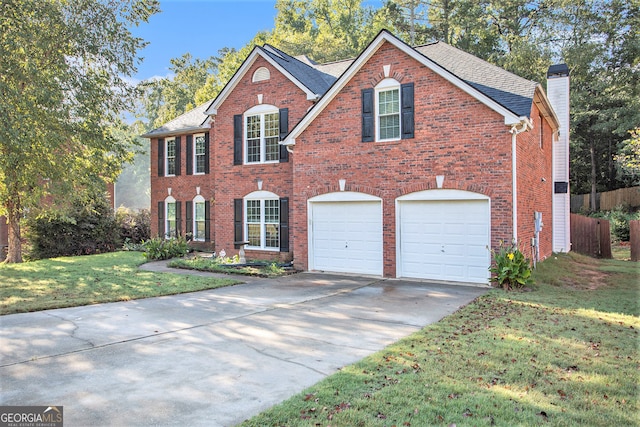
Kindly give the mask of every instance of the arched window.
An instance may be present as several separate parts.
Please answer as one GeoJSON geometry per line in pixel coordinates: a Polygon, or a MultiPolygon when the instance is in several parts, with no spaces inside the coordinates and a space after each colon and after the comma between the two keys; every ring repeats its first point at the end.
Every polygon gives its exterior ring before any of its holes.
{"type": "Polygon", "coordinates": [[[245,235],[248,242],[248,249],[257,249],[278,250],[280,247],[280,200],[277,194],[266,191],[257,191],[247,195],[244,199],[245,209],[245,235]]]}
{"type": "Polygon", "coordinates": [[[168,196],[164,202],[165,232],[164,234],[166,239],[174,238],[178,236],[179,203],[176,202],[175,198],[168,196]]]}
{"type": "Polygon", "coordinates": [[[251,108],[245,112],[244,116],[245,130],[244,128],[245,144],[245,163],[256,163],[275,162],[279,161],[280,145],[279,147],[280,124],[280,116],[278,108],[272,105],[262,104],[251,108]]]}
{"type": "Polygon", "coordinates": [[[193,241],[206,241],[206,217],[205,200],[203,196],[197,195],[193,200],[193,241]]]}
{"type": "Polygon", "coordinates": [[[252,82],[256,82],[265,81],[270,79],[270,71],[265,67],[259,67],[254,73],[252,77],[252,82]]]}

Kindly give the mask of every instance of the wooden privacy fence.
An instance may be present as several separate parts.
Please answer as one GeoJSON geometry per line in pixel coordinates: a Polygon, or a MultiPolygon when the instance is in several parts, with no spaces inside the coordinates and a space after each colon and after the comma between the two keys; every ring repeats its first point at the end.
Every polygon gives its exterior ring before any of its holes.
{"type": "Polygon", "coordinates": [[[630,241],[631,257],[631,261],[640,261],[640,220],[629,220],[630,230],[630,241]]]}
{"type": "MultiPolygon", "coordinates": [[[[612,210],[618,206],[640,207],[640,187],[631,187],[629,188],[622,188],[617,190],[606,192],[596,194],[596,210],[603,211],[608,211],[612,210]]],[[[590,194],[584,194],[580,195],[571,195],[571,212],[578,212],[582,210],[586,211],[590,211],[590,194]]]]}
{"type": "Polygon", "coordinates": [[[604,219],[587,217],[575,214],[570,214],[570,229],[572,250],[585,255],[602,258],[612,258],[610,231],[610,226],[609,221],[604,219]]]}

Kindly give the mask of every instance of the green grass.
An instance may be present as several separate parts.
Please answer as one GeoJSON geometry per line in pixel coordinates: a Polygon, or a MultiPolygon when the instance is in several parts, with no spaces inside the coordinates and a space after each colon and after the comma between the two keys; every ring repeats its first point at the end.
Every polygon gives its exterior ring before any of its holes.
{"type": "Polygon", "coordinates": [[[194,270],[230,274],[234,274],[264,277],[278,277],[289,273],[288,271],[278,266],[275,263],[258,266],[244,266],[240,267],[227,264],[222,264],[215,262],[212,258],[196,257],[197,258],[185,259],[177,258],[170,261],[168,266],[174,268],[190,269],[194,270]]]}
{"type": "Polygon", "coordinates": [[[245,422],[243,426],[491,426],[577,426],[640,426],[639,388],[640,378],[639,340],[640,322],[638,264],[615,260],[596,260],[572,253],[555,256],[540,264],[534,275],[537,284],[530,291],[508,292],[495,289],[448,317],[331,376],[288,400],[245,422]]]}
{"type": "Polygon", "coordinates": [[[141,252],[116,252],[97,255],[74,257],[64,257],[17,264],[0,264],[0,314],[7,314],[118,301],[122,301],[210,289],[239,283],[234,280],[210,278],[143,271],[137,268],[146,261],[141,252]]]}

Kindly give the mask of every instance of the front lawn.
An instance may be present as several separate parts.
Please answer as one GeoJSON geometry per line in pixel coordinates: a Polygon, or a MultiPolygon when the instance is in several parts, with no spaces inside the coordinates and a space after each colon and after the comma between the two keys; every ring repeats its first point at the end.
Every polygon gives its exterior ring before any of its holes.
{"type": "Polygon", "coordinates": [[[532,291],[508,292],[496,289],[442,320],[331,376],[288,400],[245,422],[243,426],[534,426],[640,426],[639,388],[640,378],[639,340],[640,322],[638,264],[616,260],[596,260],[572,253],[554,257],[540,264],[534,276],[538,283],[532,291]]]}
{"type": "Polygon", "coordinates": [[[138,266],[146,262],[141,252],[116,252],[96,255],[72,257],[63,257],[18,264],[0,264],[0,314],[7,314],[118,301],[122,301],[212,289],[239,283],[235,280],[210,278],[166,273],[156,273],[139,270],[138,266]]]}

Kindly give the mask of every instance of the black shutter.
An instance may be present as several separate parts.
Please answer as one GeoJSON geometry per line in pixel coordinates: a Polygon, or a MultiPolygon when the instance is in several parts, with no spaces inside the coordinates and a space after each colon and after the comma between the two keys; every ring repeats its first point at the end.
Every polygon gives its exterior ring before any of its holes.
{"type": "Polygon", "coordinates": [[[210,171],[209,164],[210,157],[209,153],[210,145],[209,133],[207,130],[205,133],[205,168],[204,173],[208,175],[210,171]]]}
{"type": "Polygon", "coordinates": [[[158,139],[158,176],[164,176],[164,170],[165,156],[164,158],[165,150],[165,141],[163,138],[159,138],[161,139],[158,139]]]}
{"type": "Polygon", "coordinates": [[[281,198],[280,201],[280,252],[289,252],[289,198],[281,198]]]}
{"type": "Polygon", "coordinates": [[[205,201],[205,241],[208,242],[210,241],[210,201],[205,201]]]}
{"type": "Polygon", "coordinates": [[[193,143],[193,136],[191,135],[187,135],[186,140],[186,174],[188,175],[192,175],[193,173],[193,154],[194,150],[193,143]]]}
{"type": "Polygon", "coordinates": [[[187,238],[189,238],[189,234],[191,234],[191,239],[193,239],[193,203],[192,201],[186,201],[185,204],[185,231],[187,238]]]}
{"type": "Polygon", "coordinates": [[[401,84],[401,105],[402,133],[401,138],[403,139],[414,138],[414,83],[401,84]]]}
{"type": "Polygon", "coordinates": [[[175,176],[179,176],[181,173],[181,140],[180,136],[176,136],[178,137],[175,137],[175,147],[176,145],[175,152],[175,176]]]}
{"type": "Polygon", "coordinates": [[[234,115],[234,165],[241,165],[243,162],[242,154],[243,152],[243,115],[234,115]]]}
{"type": "MultiPolygon", "coordinates": [[[[243,219],[243,199],[234,199],[234,242],[241,242],[244,240],[243,219]]],[[[234,244],[234,248],[238,249],[240,248],[240,244],[234,244]]]]}
{"type": "Polygon", "coordinates": [[[164,201],[159,201],[161,202],[158,202],[158,235],[159,237],[164,238],[166,234],[164,216],[165,210],[165,206],[164,201]]]}
{"type": "MultiPolygon", "coordinates": [[[[288,133],[288,108],[284,108],[279,110],[279,139],[281,142],[288,133]]],[[[283,145],[279,146],[280,153],[280,157],[279,162],[288,162],[289,159],[287,147],[283,145]]]]}
{"type": "Polygon", "coordinates": [[[362,89],[362,142],[370,142],[374,141],[375,130],[374,127],[375,120],[374,119],[374,89],[362,89]]]}
{"type": "Polygon", "coordinates": [[[181,218],[182,220],[181,211],[181,202],[177,201],[175,202],[176,220],[176,237],[180,236],[182,235],[181,218]]]}

